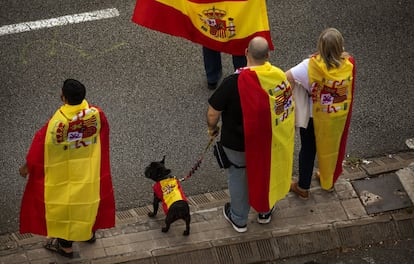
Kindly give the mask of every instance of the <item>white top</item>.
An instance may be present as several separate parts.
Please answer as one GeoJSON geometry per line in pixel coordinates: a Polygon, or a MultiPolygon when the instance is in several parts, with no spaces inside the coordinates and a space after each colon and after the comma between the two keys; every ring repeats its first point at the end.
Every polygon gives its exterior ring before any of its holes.
{"type": "MultiPolygon", "coordinates": [[[[307,58],[297,65],[291,68],[290,70],[295,81],[299,83],[302,87],[306,89],[309,95],[311,94],[311,86],[309,83],[309,77],[308,73],[309,63],[310,58],[307,58]]],[[[313,98],[309,97],[309,116],[312,117],[312,99],[313,98]]],[[[301,86],[295,86],[299,88],[301,86]]]]}
{"type": "Polygon", "coordinates": [[[308,73],[309,61],[311,59],[307,58],[297,65],[291,68],[290,70],[292,74],[294,79],[301,84],[304,88],[308,90],[309,93],[311,93],[311,91],[309,83],[309,77],[308,73]]]}

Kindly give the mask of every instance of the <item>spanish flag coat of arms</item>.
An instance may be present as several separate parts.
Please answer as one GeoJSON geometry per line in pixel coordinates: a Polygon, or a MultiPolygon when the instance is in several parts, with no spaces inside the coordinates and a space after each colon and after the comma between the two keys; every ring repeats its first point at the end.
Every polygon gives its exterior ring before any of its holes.
{"type": "Polygon", "coordinates": [[[85,99],[80,105],[64,105],[58,109],[49,121],[35,134],[26,159],[29,175],[22,201],[20,216],[20,233],[32,233],[45,236],[62,238],[71,241],[85,241],[91,238],[92,232],[98,229],[110,228],[115,226],[115,203],[110,170],[109,149],[109,125],[103,112],[97,107],[90,106],[85,99]]]}
{"type": "Polygon", "coordinates": [[[280,69],[267,62],[261,66],[243,68],[238,79],[238,86],[242,108],[245,143],[246,169],[248,181],[249,201],[251,206],[258,212],[267,212],[274,206],[276,202],[284,198],[289,191],[291,181],[293,160],[295,130],[294,125],[294,104],[291,87],[284,72],[280,69]]]}
{"type": "Polygon", "coordinates": [[[354,57],[350,56],[344,58],[343,62],[338,68],[327,69],[326,65],[320,55],[310,57],[308,75],[309,73],[309,82],[312,86],[312,98],[313,102],[312,107],[318,163],[319,167],[321,187],[327,190],[331,188],[342,173],[342,163],[344,159],[351,118],[353,102],[354,101],[355,75],[356,70],[354,57]]]}
{"type": "Polygon", "coordinates": [[[145,27],[175,36],[181,37],[202,45],[208,48],[234,55],[244,55],[245,49],[252,38],[256,36],[261,36],[268,40],[270,50],[274,49],[271,39],[265,0],[137,0],[132,19],[133,22],[145,27]]]}

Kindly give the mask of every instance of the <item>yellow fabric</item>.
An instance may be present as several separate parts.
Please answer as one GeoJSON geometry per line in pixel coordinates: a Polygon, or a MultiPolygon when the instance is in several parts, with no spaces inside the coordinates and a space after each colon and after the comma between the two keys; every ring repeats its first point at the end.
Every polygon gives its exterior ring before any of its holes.
{"type": "Polygon", "coordinates": [[[167,5],[179,11],[185,15],[188,16],[194,26],[199,29],[201,33],[208,37],[212,37],[209,24],[214,23],[225,23],[226,27],[221,31],[216,32],[215,40],[225,42],[231,39],[242,39],[248,37],[253,32],[269,31],[269,25],[265,0],[228,1],[200,4],[202,3],[196,3],[185,0],[157,0],[157,2],[167,5]],[[246,23],[246,21],[254,21],[254,23],[246,23]]]}
{"type": "Polygon", "coordinates": [[[333,187],[333,178],[338,158],[339,149],[342,136],[352,100],[352,73],[353,67],[352,63],[347,60],[338,68],[328,70],[320,55],[311,58],[309,62],[309,82],[312,86],[313,112],[313,118],[314,126],[321,186],[324,189],[329,189],[333,187]]]}
{"type": "Polygon", "coordinates": [[[163,195],[164,201],[168,208],[175,202],[183,199],[180,191],[178,187],[178,184],[177,179],[173,178],[168,178],[161,181],[160,182],[161,190],[163,195]]]}
{"type": "Polygon", "coordinates": [[[295,124],[294,113],[294,103],[292,99],[292,90],[284,72],[280,69],[271,65],[268,61],[263,66],[253,67],[252,70],[256,71],[261,86],[265,91],[269,91],[269,103],[271,112],[272,134],[271,159],[269,191],[269,208],[272,208],[276,202],[284,198],[289,191],[291,180],[294,149],[295,124]],[[275,86],[275,77],[277,80],[278,85],[275,86]]]}
{"type": "Polygon", "coordinates": [[[48,236],[61,238],[73,241],[81,241],[90,239],[100,200],[100,155],[101,151],[99,134],[100,126],[100,116],[98,110],[94,108],[89,108],[88,103],[84,100],[80,106],[64,105],[56,112],[49,122],[45,142],[45,158],[44,162],[45,176],[44,194],[46,210],[46,221],[48,236]]]}

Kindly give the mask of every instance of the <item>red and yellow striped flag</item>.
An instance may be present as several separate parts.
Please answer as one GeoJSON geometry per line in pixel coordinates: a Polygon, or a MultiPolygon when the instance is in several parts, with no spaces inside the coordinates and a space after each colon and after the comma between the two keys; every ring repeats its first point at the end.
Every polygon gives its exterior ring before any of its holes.
{"type": "Polygon", "coordinates": [[[243,115],[243,121],[245,137],[246,168],[247,172],[250,205],[258,212],[268,212],[278,200],[283,199],[289,191],[292,173],[295,128],[294,127],[294,104],[292,98],[292,89],[283,71],[267,62],[261,66],[246,68],[241,71],[238,81],[238,85],[243,115]]]}
{"type": "Polygon", "coordinates": [[[345,155],[346,145],[351,118],[354,93],[355,71],[354,59],[351,57],[347,58],[339,68],[328,69],[319,54],[312,57],[309,62],[309,80],[312,85],[313,111],[313,120],[314,124],[316,145],[321,187],[328,190],[332,187],[342,172],[342,163],[345,155]]]}
{"type": "Polygon", "coordinates": [[[85,100],[79,105],[63,105],[53,116],[35,135],[27,156],[27,163],[29,171],[29,177],[22,201],[20,217],[20,232],[37,234],[52,237],[57,237],[72,241],[84,241],[90,239],[92,232],[98,229],[109,228],[115,226],[115,204],[110,170],[109,149],[109,126],[103,112],[98,107],[91,107],[85,100]]]}
{"type": "Polygon", "coordinates": [[[273,50],[273,45],[271,39],[265,0],[154,0],[137,0],[133,16],[132,21],[142,26],[175,36],[181,37],[202,45],[211,49],[235,55],[244,55],[245,49],[252,38],[256,36],[261,36],[267,39],[270,49],[273,50]]]}

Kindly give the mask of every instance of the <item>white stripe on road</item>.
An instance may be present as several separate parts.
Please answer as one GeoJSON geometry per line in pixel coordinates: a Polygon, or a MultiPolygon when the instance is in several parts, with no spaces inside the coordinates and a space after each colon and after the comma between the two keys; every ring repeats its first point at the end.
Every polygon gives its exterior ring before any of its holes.
{"type": "Polygon", "coordinates": [[[0,36],[5,35],[24,32],[33,30],[37,30],[43,28],[49,28],[59,26],[90,21],[104,19],[119,16],[119,11],[115,8],[108,8],[110,9],[97,10],[97,11],[81,13],[80,14],[68,15],[55,18],[48,19],[35,21],[27,22],[16,24],[8,25],[0,27],[0,36]]]}

